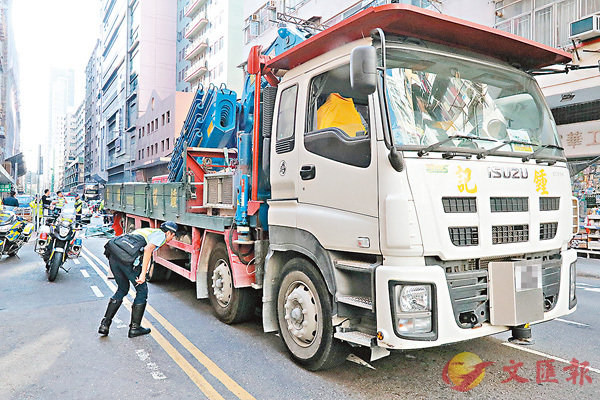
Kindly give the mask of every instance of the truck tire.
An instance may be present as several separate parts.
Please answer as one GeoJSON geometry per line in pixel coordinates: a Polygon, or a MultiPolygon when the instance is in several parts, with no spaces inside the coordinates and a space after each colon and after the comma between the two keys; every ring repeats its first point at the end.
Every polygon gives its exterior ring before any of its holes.
{"type": "Polygon", "coordinates": [[[213,249],[209,258],[207,279],[208,291],[208,296],[212,307],[218,319],[227,324],[233,324],[245,321],[250,319],[254,316],[257,300],[256,292],[251,288],[235,288],[233,285],[233,277],[228,253],[224,243],[217,243],[213,249]]]}
{"type": "Polygon", "coordinates": [[[301,258],[295,258],[290,260],[284,265],[278,287],[277,304],[277,314],[280,336],[291,355],[293,359],[307,369],[313,371],[328,369],[344,362],[349,352],[348,347],[343,343],[334,339],[333,334],[331,297],[324,281],[317,269],[308,260],[301,258]]]}
{"type": "Polygon", "coordinates": [[[153,260],[148,268],[146,279],[149,282],[160,282],[168,280],[171,276],[171,270],[163,266],[156,263],[153,260]]]}

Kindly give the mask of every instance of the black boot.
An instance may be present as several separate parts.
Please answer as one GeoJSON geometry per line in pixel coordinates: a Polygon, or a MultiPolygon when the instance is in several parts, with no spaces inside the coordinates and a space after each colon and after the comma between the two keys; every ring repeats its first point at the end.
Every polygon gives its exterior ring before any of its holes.
{"type": "Polygon", "coordinates": [[[112,320],[122,303],[122,300],[115,300],[111,298],[109,301],[107,309],[104,318],[102,319],[101,324],[98,330],[98,333],[104,336],[109,335],[109,328],[112,322],[112,320]]]}
{"type": "Polygon", "coordinates": [[[151,329],[141,327],[141,321],[143,317],[146,305],[146,303],[141,304],[132,304],[131,313],[131,319],[130,328],[128,333],[128,337],[131,338],[151,333],[151,329]]]}

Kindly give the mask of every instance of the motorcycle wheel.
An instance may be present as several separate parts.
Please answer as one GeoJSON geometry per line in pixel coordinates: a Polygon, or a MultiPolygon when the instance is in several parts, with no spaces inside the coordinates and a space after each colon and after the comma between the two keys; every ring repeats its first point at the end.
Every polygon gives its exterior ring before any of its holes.
{"type": "Polygon", "coordinates": [[[48,281],[53,282],[56,278],[62,261],[60,255],[57,256],[54,256],[50,261],[50,267],[48,273],[48,281]]]}

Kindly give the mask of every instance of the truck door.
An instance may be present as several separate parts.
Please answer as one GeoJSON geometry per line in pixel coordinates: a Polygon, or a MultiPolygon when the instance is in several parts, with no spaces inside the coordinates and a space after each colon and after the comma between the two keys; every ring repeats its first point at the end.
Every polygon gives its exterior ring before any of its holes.
{"type": "Polygon", "coordinates": [[[304,99],[306,113],[304,135],[298,141],[298,169],[296,173],[298,181],[298,227],[311,232],[325,248],[339,250],[374,253],[379,252],[378,229],[377,163],[374,142],[373,125],[371,117],[369,97],[352,91],[349,76],[349,64],[316,73],[308,82],[307,93],[304,99]]]}

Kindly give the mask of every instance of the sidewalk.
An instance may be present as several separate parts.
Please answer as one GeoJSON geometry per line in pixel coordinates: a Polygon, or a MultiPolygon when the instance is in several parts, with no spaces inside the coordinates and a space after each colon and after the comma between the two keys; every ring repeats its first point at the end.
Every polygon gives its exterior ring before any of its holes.
{"type": "Polygon", "coordinates": [[[577,276],[588,277],[600,279],[600,259],[590,258],[585,258],[579,257],[577,261],[577,276]]]}

